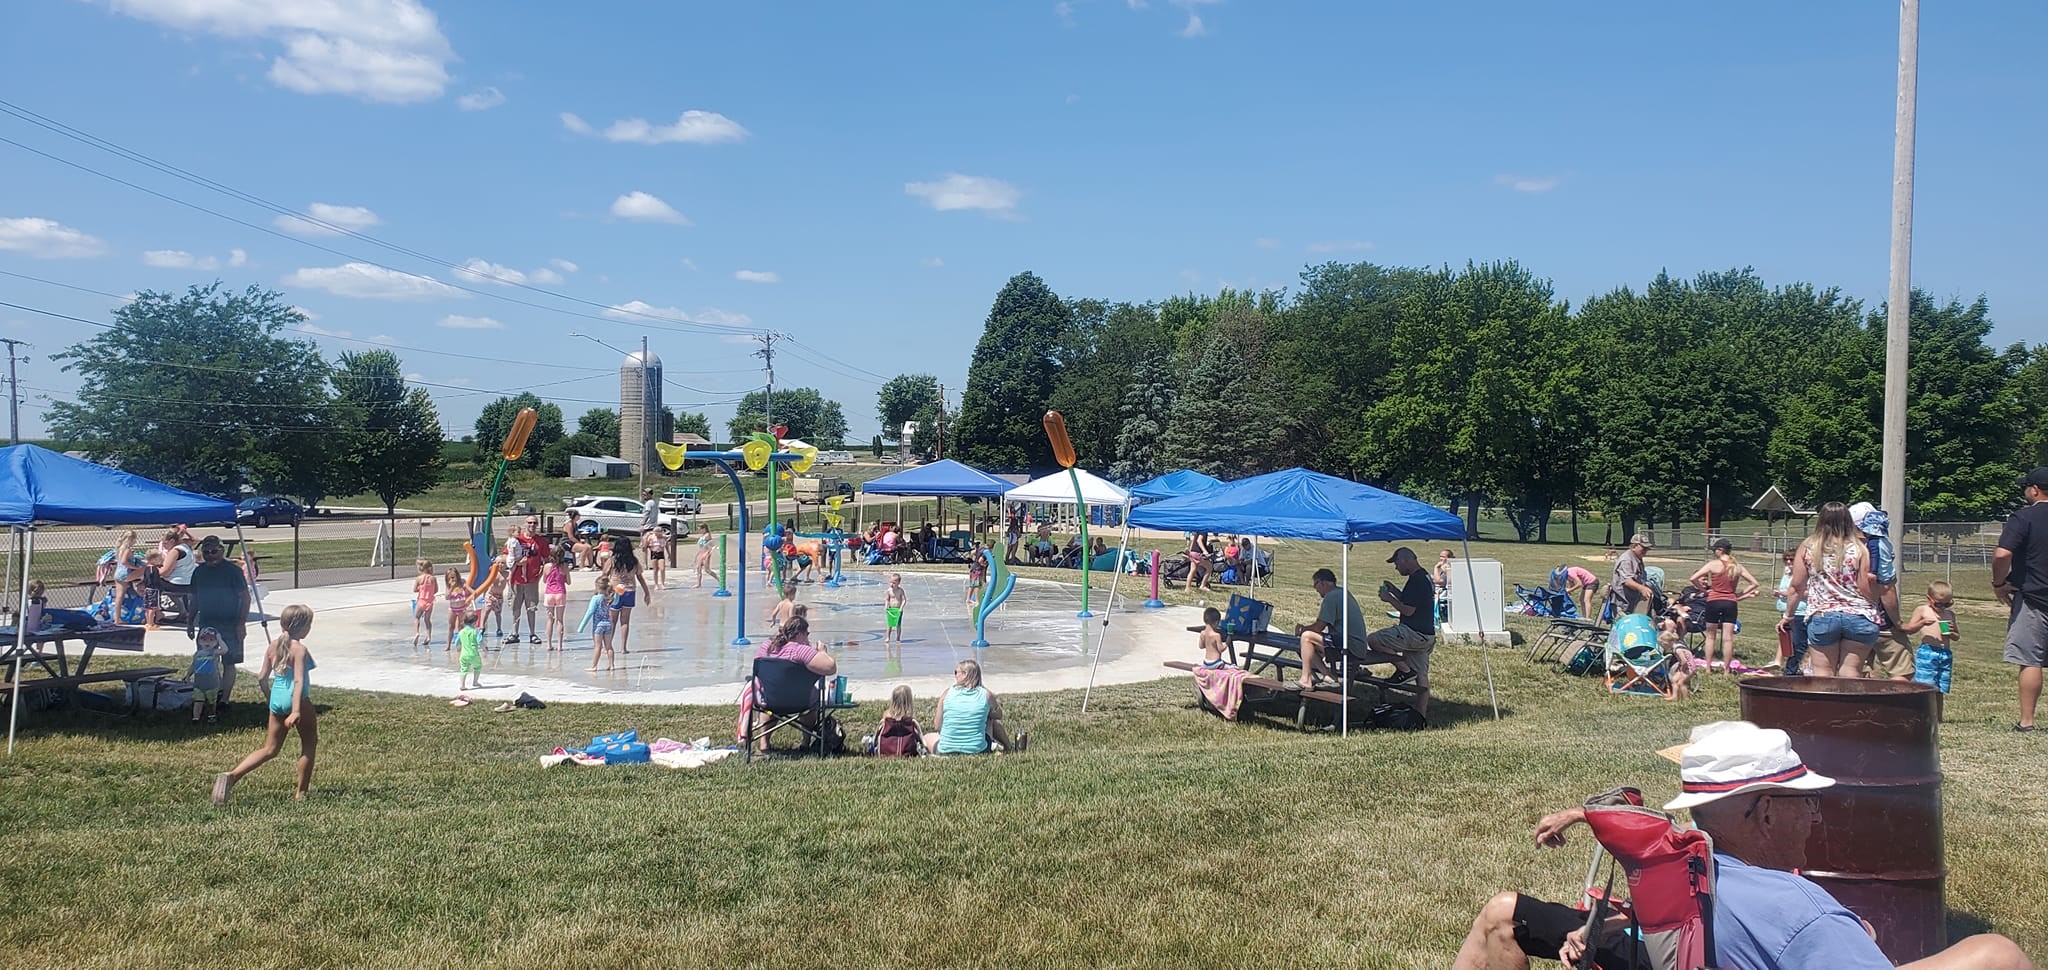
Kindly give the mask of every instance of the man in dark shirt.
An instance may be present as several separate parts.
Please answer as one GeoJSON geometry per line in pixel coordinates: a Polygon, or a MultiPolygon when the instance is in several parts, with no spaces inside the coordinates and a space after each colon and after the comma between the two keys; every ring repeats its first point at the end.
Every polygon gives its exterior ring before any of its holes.
{"type": "Polygon", "coordinates": [[[2029,733],[2035,729],[2035,715],[2043,684],[2043,666],[2048,663],[2048,467],[2033,468],[2019,483],[2029,504],[2009,517],[2002,530],[1992,562],[1992,586],[1998,600],[2010,608],[2009,630],[2003,654],[2005,662],[2018,666],[2019,719],[2013,730],[2029,733]]]}
{"type": "Polygon", "coordinates": [[[222,641],[223,657],[219,703],[226,706],[235,683],[237,666],[244,661],[245,636],[251,604],[251,590],[242,569],[225,559],[223,543],[217,536],[208,536],[199,545],[200,562],[193,570],[190,583],[191,606],[187,623],[187,636],[196,636],[197,629],[210,627],[218,631],[222,641]]]}
{"type": "Polygon", "coordinates": [[[1422,567],[1412,549],[1400,546],[1388,560],[1407,579],[1401,588],[1385,582],[1380,589],[1379,598],[1400,615],[1399,621],[1369,635],[1366,641],[1370,652],[1360,661],[1369,664],[1392,664],[1396,671],[1390,679],[1397,683],[1415,680],[1418,693],[1414,705],[1417,713],[1426,714],[1429,690],[1428,675],[1429,658],[1436,642],[1434,585],[1427,570],[1422,567]]]}

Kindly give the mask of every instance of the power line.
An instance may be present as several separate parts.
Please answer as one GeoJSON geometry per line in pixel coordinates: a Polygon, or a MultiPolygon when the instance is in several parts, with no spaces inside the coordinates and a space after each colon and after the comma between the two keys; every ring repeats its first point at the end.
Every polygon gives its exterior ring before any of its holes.
{"type": "MultiPolygon", "coordinates": [[[[0,112],[94,148],[268,211],[397,252],[465,275],[604,310],[657,320],[670,319],[638,311],[625,310],[473,270],[461,264],[323,220],[175,166],[7,101],[0,99],[0,112]]],[[[708,332],[746,333],[743,327],[685,321],[708,332]]],[[[297,239],[292,240],[352,259],[356,258],[297,239]]],[[[509,301],[556,312],[568,312],[519,301],[509,301]]]]}
{"type": "MultiPolygon", "coordinates": [[[[890,378],[850,363],[835,360],[834,364],[872,378],[878,383],[886,383],[890,378]]],[[[829,357],[829,352],[809,344],[802,340],[793,336],[784,335],[792,343],[805,348],[821,356],[829,357]]]]}

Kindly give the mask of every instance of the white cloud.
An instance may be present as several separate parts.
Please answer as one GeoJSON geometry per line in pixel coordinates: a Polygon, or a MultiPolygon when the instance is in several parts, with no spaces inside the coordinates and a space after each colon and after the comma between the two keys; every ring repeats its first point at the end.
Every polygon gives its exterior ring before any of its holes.
{"type": "Polygon", "coordinates": [[[564,282],[564,277],[550,268],[542,267],[535,270],[528,276],[532,283],[543,285],[558,285],[564,282]]]}
{"type": "Polygon", "coordinates": [[[556,269],[566,273],[575,273],[579,271],[580,267],[575,263],[568,260],[557,258],[549,259],[549,264],[556,269]]]}
{"type": "Polygon", "coordinates": [[[502,105],[506,100],[504,94],[494,86],[488,86],[480,90],[457,98],[457,106],[464,111],[483,111],[502,105]]]}
{"type": "Polygon", "coordinates": [[[1006,182],[990,177],[949,173],[940,180],[931,182],[912,182],[904,184],[906,194],[923,199],[928,206],[936,211],[979,210],[994,217],[1011,218],[1021,197],[1021,191],[1006,182]]]}
{"type": "Polygon", "coordinates": [[[1270,237],[1257,237],[1253,242],[1255,248],[1266,250],[1272,250],[1277,248],[1279,244],[1278,240],[1270,237]]]}
{"type": "Polygon", "coordinates": [[[693,313],[673,307],[659,307],[637,300],[612,306],[603,311],[603,315],[614,318],[631,320],[652,318],[719,326],[744,326],[753,322],[747,315],[709,308],[693,313]]]}
{"type": "Polygon", "coordinates": [[[1523,176],[1508,174],[1499,174],[1494,179],[1495,184],[1508,187],[1517,192],[1528,193],[1545,193],[1557,188],[1561,183],[1561,178],[1554,176],[1523,176]]]}
{"type": "Polygon", "coordinates": [[[360,232],[381,224],[381,218],[368,208],[359,206],[345,206],[314,202],[307,205],[305,217],[280,215],[272,221],[279,228],[297,235],[313,237],[342,235],[343,231],[360,232]]]}
{"type": "Polygon", "coordinates": [[[1188,14],[1188,19],[1182,29],[1177,32],[1177,36],[1186,39],[1198,38],[1206,35],[1208,31],[1201,17],[1197,14],[1191,11],[1188,14]]]}
{"type": "Polygon", "coordinates": [[[922,260],[922,265],[928,268],[940,268],[944,266],[943,258],[934,256],[935,257],[928,257],[922,260]]]}
{"type": "Polygon", "coordinates": [[[371,343],[392,346],[397,344],[397,340],[389,335],[385,334],[378,334],[366,339],[371,343]]]}
{"type": "Polygon", "coordinates": [[[492,318],[477,316],[449,315],[444,317],[437,323],[438,327],[450,329],[480,330],[485,329],[503,329],[505,325],[501,322],[492,318]]]}
{"type": "Polygon", "coordinates": [[[289,308],[291,312],[296,313],[306,321],[310,321],[319,319],[320,315],[302,306],[293,305],[289,308]]]}
{"type": "Polygon", "coordinates": [[[1147,9],[1148,5],[1146,0],[1127,0],[1127,5],[1130,10],[1135,11],[1141,11],[1147,9]]]}
{"type": "Polygon", "coordinates": [[[160,268],[211,270],[217,268],[220,262],[214,257],[197,257],[188,252],[172,250],[144,251],[141,258],[144,265],[160,268]]]}
{"type": "Polygon", "coordinates": [[[405,273],[366,263],[352,262],[334,267],[300,268],[283,279],[285,285],[307,287],[353,298],[401,301],[423,301],[467,297],[463,291],[427,277],[405,273]]]}
{"type": "Polygon", "coordinates": [[[617,198],[611,205],[610,212],[614,217],[634,221],[663,223],[686,226],[691,224],[689,220],[663,200],[646,192],[634,191],[617,198]]]}
{"type": "Polygon", "coordinates": [[[1191,284],[1199,283],[1201,277],[1199,272],[1192,268],[1185,268],[1178,273],[1181,279],[1191,284]]]}
{"type": "Polygon", "coordinates": [[[243,250],[238,248],[230,249],[230,255],[228,265],[232,267],[240,267],[246,265],[248,260],[247,253],[243,250]]]}
{"type": "Polygon", "coordinates": [[[423,373],[417,372],[408,372],[403,375],[404,380],[410,382],[425,382],[427,379],[423,373]]]}
{"type": "Polygon", "coordinates": [[[739,281],[757,283],[779,283],[779,275],[772,271],[759,271],[742,269],[735,272],[734,277],[739,281]]]}
{"type": "Polygon", "coordinates": [[[457,279],[474,280],[509,286],[524,284],[528,281],[528,275],[515,269],[474,257],[467,260],[453,271],[457,279]]]}
{"type": "Polygon", "coordinates": [[[665,125],[655,124],[641,118],[620,119],[599,132],[579,116],[563,112],[561,119],[566,129],[580,135],[598,134],[610,142],[653,145],[671,143],[713,144],[742,141],[751,133],[737,122],[720,113],[692,109],[683,111],[674,123],[665,125]]]}
{"type": "Polygon", "coordinates": [[[1374,244],[1368,241],[1358,240],[1329,240],[1309,243],[1305,248],[1307,252],[1321,254],[1352,251],[1362,251],[1372,249],[1374,244]]]}
{"type": "Polygon", "coordinates": [[[411,103],[441,97],[448,83],[447,64],[456,57],[433,12],[414,0],[107,0],[110,7],[118,13],[184,30],[233,38],[256,38],[279,43],[283,51],[272,59],[268,75],[271,82],[286,89],[309,94],[334,93],[384,103],[411,103]]]}
{"type": "Polygon", "coordinates": [[[1076,26],[1073,14],[1074,9],[1071,0],[1060,0],[1054,4],[1054,15],[1059,19],[1063,26],[1070,27],[1076,26]]]}
{"type": "Polygon", "coordinates": [[[75,259],[92,258],[102,255],[106,248],[103,240],[52,220],[35,217],[0,218],[0,250],[21,252],[38,259],[75,259]]]}
{"type": "Polygon", "coordinates": [[[697,272],[700,268],[691,257],[683,257],[680,261],[683,266],[693,272],[697,272]]]}
{"type": "Polygon", "coordinates": [[[315,336],[346,338],[353,336],[350,331],[342,330],[331,330],[317,326],[309,322],[302,322],[295,328],[297,332],[315,336]]]}

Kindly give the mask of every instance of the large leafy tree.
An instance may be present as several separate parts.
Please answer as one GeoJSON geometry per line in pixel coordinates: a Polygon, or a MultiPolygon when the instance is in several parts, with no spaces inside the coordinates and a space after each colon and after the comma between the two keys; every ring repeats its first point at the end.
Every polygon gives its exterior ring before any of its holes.
{"type": "Polygon", "coordinates": [[[1082,300],[1072,303],[1073,326],[1069,330],[1068,346],[1061,352],[1061,378],[1048,403],[1063,414],[1081,466],[1107,470],[1117,458],[1117,440],[1124,422],[1123,399],[1139,363],[1165,356],[1168,343],[1163,329],[1150,307],[1082,300]]]}
{"type": "Polygon", "coordinates": [[[51,402],[47,415],[52,436],[77,442],[94,459],[119,463],[122,469],[198,492],[231,496],[245,484],[289,494],[315,504],[331,492],[336,475],[326,443],[334,412],[327,393],[327,365],[313,345],[283,335],[304,320],[278,293],[255,287],[236,293],[216,284],[192,287],[182,296],[146,290],[114,313],[112,327],[53,356],[82,379],[74,399],[51,402]]]}
{"type": "Polygon", "coordinates": [[[1042,417],[1060,380],[1060,354],[1070,346],[1071,310],[1037,275],[1027,272],[1012,277],[997,295],[971,361],[959,419],[952,428],[963,460],[988,468],[1020,471],[1053,465],[1051,446],[1042,429],[1042,417]]]}
{"type": "Polygon", "coordinates": [[[940,389],[936,378],[928,374],[900,374],[883,384],[877,395],[876,415],[881,424],[884,439],[893,441],[899,438],[903,424],[910,421],[918,422],[921,431],[926,423],[934,420],[940,403],[940,389]]]}
{"type": "Polygon", "coordinates": [[[614,448],[619,439],[621,422],[619,412],[611,408],[591,408],[578,418],[576,434],[585,435],[596,440],[614,442],[614,448]]]}
{"type": "MultiPolygon", "coordinates": [[[[536,423],[520,459],[512,465],[518,468],[538,468],[547,447],[566,435],[562,411],[559,406],[542,400],[530,391],[515,396],[499,398],[485,405],[475,423],[476,441],[486,460],[499,451],[519,411],[530,407],[536,411],[536,423]]],[[[614,432],[606,449],[615,450],[618,437],[614,432]]]]}
{"type": "Polygon", "coordinates": [[[1289,421],[1276,394],[1262,392],[1259,349],[1248,345],[1249,332],[1219,319],[1202,353],[1174,399],[1169,422],[1155,459],[1160,469],[1187,468],[1219,478],[1232,478],[1281,468],[1287,459],[1277,446],[1285,437],[1289,421]]]}
{"type": "Polygon", "coordinates": [[[1381,267],[1370,263],[1329,263],[1304,269],[1300,277],[1301,288],[1286,312],[1275,317],[1275,352],[1279,368],[1290,377],[1281,385],[1290,399],[1289,411],[1300,423],[1297,462],[1335,474],[1362,476],[1373,452],[1365,431],[1365,416],[1382,395],[1381,383],[1398,361],[1388,352],[1404,294],[1430,275],[1420,270],[1381,267]]]}
{"type": "Polygon", "coordinates": [[[694,433],[708,440],[712,440],[711,426],[708,417],[702,412],[677,412],[671,411],[671,424],[674,433],[694,433]]]}
{"type": "Polygon", "coordinates": [[[424,492],[439,480],[442,464],[443,431],[434,402],[424,389],[406,386],[399,358],[389,350],[343,353],[332,376],[337,428],[332,447],[340,461],[347,488],[374,493],[390,513],[402,499],[424,492]]]}
{"type": "MultiPolygon", "coordinates": [[[[776,389],[772,401],[774,422],[788,427],[788,437],[803,439],[821,448],[838,448],[844,443],[847,427],[840,402],[824,399],[816,388],[776,389]]],[[[766,406],[770,403],[763,391],[754,391],[745,396],[727,426],[733,441],[741,441],[753,432],[767,430],[766,406]]]]}
{"type": "Polygon", "coordinates": [[[1143,482],[1171,470],[1162,460],[1161,441],[1169,424],[1175,400],[1174,387],[1166,378],[1162,362],[1156,359],[1140,361],[1127,388],[1120,413],[1123,419],[1116,441],[1115,460],[1109,475],[1115,481],[1134,484],[1143,482]]]}

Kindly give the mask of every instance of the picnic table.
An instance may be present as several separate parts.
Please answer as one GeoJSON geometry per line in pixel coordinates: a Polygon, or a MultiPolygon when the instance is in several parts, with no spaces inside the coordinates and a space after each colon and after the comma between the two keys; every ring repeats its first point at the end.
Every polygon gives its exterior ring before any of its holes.
{"type": "Polygon", "coordinates": [[[11,695],[13,666],[18,657],[22,665],[41,668],[45,676],[21,681],[22,690],[61,689],[74,690],[91,683],[128,682],[176,674],[172,668],[137,668],[95,673],[89,671],[94,653],[101,648],[140,653],[143,649],[144,629],[132,626],[112,626],[79,631],[57,628],[33,632],[17,647],[18,630],[0,627],[0,665],[5,665],[6,683],[0,683],[0,695],[11,695]],[[65,645],[74,639],[82,646],[74,668],[65,645]]]}
{"type": "MultiPolygon", "coordinates": [[[[1227,631],[1223,634],[1227,656],[1231,663],[1246,670],[1249,675],[1244,681],[1246,707],[1283,712],[1291,705],[1296,726],[1307,728],[1312,704],[1341,708],[1349,692],[1356,718],[1370,711],[1367,699],[1378,701],[1390,693],[1401,693],[1418,699],[1422,692],[1413,681],[1398,683],[1368,674],[1365,664],[1351,663],[1347,682],[1341,685],[1329,684],[1313,689],[1300,689],[1295,673],[1302,668],[1300,636],[1271,630],[1255,632],[1227,631]]],[[[1165,664],[1169,668],[1192,671],[1195,664],[1171,660],[1165,664]]],[[[1190,633],[1202,631],[1202,626],[1189,626],[1190,633]]]]}

